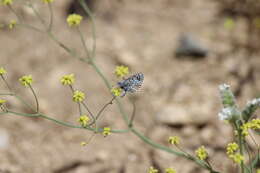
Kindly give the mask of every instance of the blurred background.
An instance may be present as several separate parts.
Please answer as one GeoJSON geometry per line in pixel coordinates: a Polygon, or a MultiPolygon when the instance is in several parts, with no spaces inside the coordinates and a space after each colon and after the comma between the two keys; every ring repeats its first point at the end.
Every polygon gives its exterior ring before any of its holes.
{"type": "MultiPolygon", "coordinates": [[[[141,91],[135,94],[121,99],[125,109],[131,114],[132,106],[127,97],[134,97],[137,106],[134,124],[136,128],[158,143],[166,145],[169,136],[177,135],[181,137],[181,146],[185,151],[193,153],[196,148],[203,144],[207,149],[210,156],[210,161],[217,170],[230,173],[237,172],[236,167],[225,155],[225,147],[227,143],[232,141],[232,130],[228,125],[218,119],[218,111],[222,108],[218,92],[218,85],[224,83],[230,84],[237,98],[238,104],[242,107],[247,101],[260,96],[260,82],[257,77],[260,73],[259,47],[260,29],[260,2],[255,0],[132,0],[87,0],[86,2],[93,12],[96,20],[97,45],[96,60],[98,65],[112,84],[116,84],[117,80],[113,73],[116,65],[128,65],[132,73],[141,72],[146,76],[141,91]]],[[[84,147],[80,146],[80,141],[86,141],[92,134],[87,131],[63,127],[43,119],[1,115],[0,128],[0,173],[145,173],[151,165],[163,171],[166,167],[174,167],[178,173],[203,173],[208,171],[200,169],[194,164],[186,160],[152,148],[145,144],[132,134],[114,134],[106,138],[97,134],[90,144],[84,147]]],[[[62,86],[59,80],[63,74],[74,73],[76,77],[76,88],[85,91],[87,103],[93,112],[97,112],[112,97],[99,77],[91,67],[71,57],[45,35],[28,29],[19,27],[12,29],[2,27],[0,31],[0,65],[8,71],[7,80],[15,91],[34,105],[34,100],[29,90],[20,86],[18,79],[23,75],[32,74],[34,81],[33,85],[39,99],[41,112],[60,120],[77,124],[78,112],[76,104],[71,101],[71,93],[69,88],[62,86]]],[[[53,33],[65,44],[83,54],[83,48],[76,30],[67,26],[66,18],[69,13],[83,13],[76,1],[54,1],[53,5],[54,13],[53,33]]],[[[100,123],[100,127],[109,126],[113,129],[125,129],[126,127],[115,105],[111,105],[106,111],[100,123]]],[[[24,6],[24,1],[15,1],[13,8],[23,17],[24,22],[42,28],[41,23],[34,15],[30,8],[24,6]]],[[[87,44],[91,48],[91,26],[88,16],[84,16],[84,21],[80,27],[86,39],[87,44]]],[[[10,20],[15,19],[14,15],[6,6],[0,6],[0,24],[8,24],[10,20]]],[[[49,12],[47,6],[39,1],[33,1],[35,7],[45,19],[49,21],[49,12]]],[[[8,108],[29,113],[18,101],[8,97],[3,97],[8,100],[8,108]]],[[[3,83],[0,82],[0,93],[8,92],[3,83]]]]}

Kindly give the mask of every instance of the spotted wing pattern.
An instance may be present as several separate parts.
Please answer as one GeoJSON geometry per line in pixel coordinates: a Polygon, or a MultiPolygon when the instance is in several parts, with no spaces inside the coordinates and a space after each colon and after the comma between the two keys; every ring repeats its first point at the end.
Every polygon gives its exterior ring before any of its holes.
{"type": "Polygon", "coordinates": [[[141,73],[137,73],[133,75],[128,78],[123,80],[119,82],[118,81],[118,86],[124,91],[124,95],[123,96],[128,92],[133,93],[137,91],[141,86],[143,82],[144,78],[144,75],[141,73]]]}

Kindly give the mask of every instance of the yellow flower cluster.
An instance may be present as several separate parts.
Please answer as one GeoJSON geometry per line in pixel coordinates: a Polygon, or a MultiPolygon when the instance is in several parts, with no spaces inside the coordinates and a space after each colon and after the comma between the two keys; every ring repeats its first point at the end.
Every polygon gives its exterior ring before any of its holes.
{"type": "Polygon", "coordinates": [[[257,169],[257,173],[260,173],[260,169],[257,169]]]}
{"type": "Polygon", "coordinates": [[[121,96],[122,92],[122,89],[117,87],[118,88],[112,88],[111,91],[112,94],[117,97],[120,96],[121,96]]]}
{"type": "Polygon", "coordinates": [[[239,148],[238,144],[236,143],[229,143],[227,146],[226,150],[227,150],[226,152],[229,158],[231,159],[236,163],[240,164],[244,159],[244,157],[239,153],[237,153],[237,151],[239,148]]]}
{"type": "Polygon", "coordinates": [[[76,90],[75,92],[74,90],[73,97],[73,101],[76,102],[80,102],[84,101],[85,97],[85,94],[82,92],[78,90],[76,90]]]}
{"type": "Polygon", "coordinates": [[[103,136],[105,137],[111,134],[111,128],[109,127],[104,127],[103,130],[103,136]]]}
{"type": "Polygon", "coordinates": [[[199,147],[196,151],[195,150],[196,155],[200,160],[204,160],[207,159],[208,155],[208,154],[204,146],[199,147]]]}
{"type": "Polygon", "coordinates": [[[127,75],[129,74],[129,68],[125,66],[121,65],[123,66],[116,66],[115,73],[116,76],[120,78],[122,78],[127,75]]]}
{"type": "Polygon", "coordinates": [[[12,29],[16,26],[17,22],[16,20],[11,20],[9,24],[8,25],[9,29],[12,29]]]}
{"type": "Polygon", "coordinates": [[[172,136],[168,138],[168,142],[173,145],[178,145],[180,142],[180,140],[178,136],[172,136]]]}
{"type": "Polygon", "coordinates": [[[75,81],[75,79],[74,74],[67,74],[69,75],[65,75],[60,79],[62,80],[60,80],[63,85],[72,85],[75,81]]]}
{"type": "Polygon", "coordinates": [[[238,149],[239,148],[237,143],[229,143],[227,146],[226,150],[228,151],[226,151],[227,155],[229,155],[234,154],[238,149]]]}
{"type": "Polygon", "coordinates": [[[70,27],[77,26],[79,26],[83,18],[81,15],[75,14],[70,14],[67,18],[67,22],[70,27]]]}
{"type": "Polygon", "coordinates": [[[41,0],[45,3],[52,3],[54,1],[52,0],[41,0]]]}
{"type": "Polygon", "coordinates": [[[79,144],[84,147],[84,146],[88,145],[86,144],[88,143],[83,141],[79,144]]]}
{"type": "Polygon", "coordinates": [[[148,171],[148,173],[158,173],[159,172],[158,169],[153,168],[155,167],[150,167],[148,171]]]}
{"type": "Polygon", "coordinates": [[[32,77],[31,75],[24,75],[26,76],[22,76],[19,80],[22,85],[26,86],[30,86],[32,83],[33,82],[32,77]]]}
{"type": "Polygon", "coordinates": [[[6,100],[0,99],[0,105],[4,104],[5,102],[6,104],[6,100]]]}
{"type": "Polygon", "coordinates": [[[229,155],[230,160],[231,159],[236,163],[241,164],[242,161],[244,161],[244,156],[240,155],[242,154],[237,153],[235,154],[229,155]]]}
{"type": "Polygon", "coordinates": [[[81,125],[82,127],[86,127],[90,119],[87,115],[81,115],[78,120],[78,121],[81,125]]]}
{"type": "Polygon", "coordinates": [[[7,73],[5,69],[2,67],[0,67],[0,75],[3,75],[7,73]]]}
{"type": "Polygon", "coordinates": [[[1,0],[1,4],[6,5],[11,5],[13,2],[13,0],[1,0]]]}
{"type": "Polygon", "coordinates": [[[176,173],[176,171],[172,168],[166,168],[165,171],[165,173],[176,173]]]}
{"type": "Polygon", "coordinates": [[[231,18],[226,18],[224,23],[224,27],[227,29],[233,29],[235,25],[235,23],[233,19],[231,18]]]}
{"type": "Polygon", "coordinates": [[[251,129],[255,130],[260,129],[260,119],[252,119],[252,120],[246,123],[241,126],[242,131],[242,135],[246,136],[250,135],[249,134],[248,130],[251,129]]]}

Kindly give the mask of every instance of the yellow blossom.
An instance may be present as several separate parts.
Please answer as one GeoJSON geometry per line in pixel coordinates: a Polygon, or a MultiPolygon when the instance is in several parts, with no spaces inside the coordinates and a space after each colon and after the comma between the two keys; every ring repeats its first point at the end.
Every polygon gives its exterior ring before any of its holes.
{"type": "Polygon", "coordinates": [[[241,126],[242,131],[242,135],[246,136],[250,134],[249,133],[248,130],[251,129],[255,130],[260,129],[260,119],[252,119],[252,120],[246,123],[241,126]]]}
{"type": "Polygon", "coordinates": [[[124,66],[116,66],[115,73],[117,77],[121,78],[127,75],[128,73],[129,75],[129,71],[128,67],[124,66]]]}
{"type": "Polygon", "coordinates": [[[41,0],[45,3],[52,3],[54,1],[52,0],[41,0]]]}
{"type": "Polygon", "coordinates": [[[226,151],[227,155],[230,155],[237,151],[239,147],[237,143],[229,143],[227,146],[226,150],[228,151],[226,151]]]}
{"type": "Polygon", "coordinates": [[[88,145],[86,144],[88,143],[83,141],[79,144],[84,147],[84,146],[88,145]]]}
{"type": "Polygon", "coordinates": [[[231,18],[226,18],[224,23],[224,27],[228,29],[233,29],[235,25],[235,23],[233,19],[231,18]]]}
{"type": "Polygon", "coordinates": [[[260,173],[260,169],[257,169],[257,173],[260,173]]]}
{"type": "Polygon", "coordinates": [[[168,141],[170,144],[177,145],[179,144],[180,140],[178,136],[172,136],[168,138],[168,141]]]}
{"type": "Polygon", "coordinates": [[[85,94],[82,92],[78,90],[76,90],[75,92],[74,90],[73,97],[73,101],[76,102],[80,102],[84,101],[85,97],[85,94]]]}
{"type": "Polygon", "coordinates": [[[195,152],[197,157],[201,160],[205,160],[208,156],[208,154],[204,146],[202,146],[198,148],[195,152]]]}
{"type": "Polygon", "coordinates": [[[105,137],[111,134],[111,128],[109,127],[104,127],[103,130],[103,136],[105,137]]]}
{"type": "Polygon", "coordinates": [[[176,171],[172,168],[166,168],[165,171],[165,173],[176,173],[176,171]]]}
{"type": "Polygon", "coordinates": [[[80,25],[81,21],[83,18],[81,15],[75,14],[71,14],[67,17],[67,21],[68,25],[72,27],[72,26],[76,26],[80,25]]]}
{"type": "Polygon", "coordinates": [[[158,173],[159,172],[158,169],[153,168],[155,167],[150,167],[148,171],[148,173],[158,173]]]}
{"type": "Polygon", "coordinates": [[[251,124],[250,128],[255,130],[260,129],[260,119],[253,119],[251,120],[251,124]]]}
{"type": "Polygon", "coordinates": [[[120,88],[112,88],[111,91],[114,96],[117,96],[115,97],[121,96],[122,92],[122,89],[120,88]]]}
{"type": "Polygon", "coordinates": [[[32,83],[33,82],[32,77],[31,75],[24,75],[26,76],[22,76],[19,80],[22,85],[26,86],[30,86],[32,83]]]}
{"type": "Polygon", "coordinates": [[[63,85],[72,85],[75,81],[74,74],[67,74],[69,75],[65,75],[60,79],[62,80],[60,80],[63,85]]]}
{"type": "Polygon", "coordinates": [[[237,153],[235,154],[233,154],[229,155],[229,159],[230,158],[236,163],[241,164],[242,161],[244,161],[244,158],[241,154],[237,153]]]}
{"type": "Polygon", "coordinates": [[[9,29],[12,29],[16,26],[17,22],[16,20],[11,20],[9,24],[8,25],[9,29]]]}
{"type": "Polygon", "coordinates": [[[0,99],[0,105],[4,104],[5,102],[6,104],[6,100],[0,99]]]}
{"type": "Polygon", "coordinates": [[[242,132],[241,132],[243,136],[248,136],[249,134],[248,129],[249,131],[250,125],[250,123],[246,123],[244,124],[240,127],[242,130],[242,132]]]}
{"type": "Polygon", "coordinates": [[[3,75],[7,73],[5,69],[2,67],[0,67],[0,75],[3,75]]]}
{"type": "Polygon", "coordinates": [[[86,127],[90,119],[87,115],[81,115],[78,120],[78,122],[82,125],[80,126],[86,127]]]}
{"type": "Polygon", "coordinates": [[[13,2],[13,0],[1,0],[1,3],[4,5],[11,5],[13,2]]]}
{"type": "MultiPolygon", "coordinates": [[[[259,29],[260,27],[260,18],[258,17],[254,19],[253,22],[255,26],[255,27],[259,29]]],[[[260,172],[259,171],[259,173],[260,173],[260,172]]]]}

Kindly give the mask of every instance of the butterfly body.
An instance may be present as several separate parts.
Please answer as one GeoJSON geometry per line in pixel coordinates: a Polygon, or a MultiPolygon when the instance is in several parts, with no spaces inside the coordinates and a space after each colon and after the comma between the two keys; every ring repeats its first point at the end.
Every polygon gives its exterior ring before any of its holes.
{"type": "Polygon", "coordinates": [[[127,92],[133,93],[137,91],[141,86],[143,82],[144,78],[144,75],[141,73],[137,73],[117,83],[118,85],[124,92],[122,95],[122,97],[126,95],[127,92]]]}

